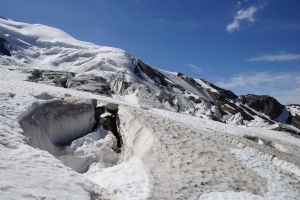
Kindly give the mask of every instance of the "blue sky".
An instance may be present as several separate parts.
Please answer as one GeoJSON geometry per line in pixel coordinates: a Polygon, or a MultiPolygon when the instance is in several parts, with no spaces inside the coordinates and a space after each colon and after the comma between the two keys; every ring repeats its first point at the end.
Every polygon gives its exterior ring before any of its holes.
{"type": "Polygon", "coordinates": [[[8,0],[0,0],[0,15],[16,21],[43,24],[61,29],[77,39],[91,42],[103,46],[111,46],[123,49],[147,63],[159,68],[170,71],[178,71],[195,78],[203,78],[221,87],[231,90],[237,94],[267,94],[276,98],[282,103],[300,103],[300,0],[294,0],[281,1],[277,0],[243,0],[237,1],[205,0],[90,0],[86,1],[74,0],[8,0]]]}

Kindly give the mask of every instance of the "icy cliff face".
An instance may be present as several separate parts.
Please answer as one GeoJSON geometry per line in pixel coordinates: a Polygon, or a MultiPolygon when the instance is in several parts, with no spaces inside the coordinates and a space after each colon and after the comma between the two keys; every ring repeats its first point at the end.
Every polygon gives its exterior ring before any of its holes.
{"type": "Polygon", "coordinates": [[[123,150],[123,157],[124,161],[128,161],[133,158],[142,158],[154,145],[157,141],[157,139],[149,129],[139,122],[140,121],[136,118],[125,109],[121,107],[118,113],[119,113],[120,121],[120,132],[122,133],[122,137],[124,142],[123,150]]]}
{"type": "Polygon", "coordinates": [[[23,117],[20,121],[20,123],[24,131],[26,137],[30,138],[30,144],[35,147],[46,150],[55,156],[59,156],[65,153],[64,146],[72,141],[77,138],[85,135],[91,131],[95,123],[94,112],[95,102],[91,101],[76,100],[71,98],[67,98],[63,101],[59,100],[54,100],[46,103],[37,108],[23,117]]]}

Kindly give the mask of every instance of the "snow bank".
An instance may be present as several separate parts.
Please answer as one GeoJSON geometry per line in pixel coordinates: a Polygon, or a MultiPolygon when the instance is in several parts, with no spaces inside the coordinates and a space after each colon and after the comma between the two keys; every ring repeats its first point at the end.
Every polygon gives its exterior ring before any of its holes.
{"type": "Polygon", "coordinates": [[[120,120],[120,132],[122,135],[124,146],[122,147],[123,157],[125,162],[129,160],[133,157],[142,158],[147,152],[154,144],[156,141],[156,139],[151,131],[140,123],[137,118],[136,118],[128,112],[127,112],[125,108],[121,107],[120,108],[118,113],[120,120]]]}

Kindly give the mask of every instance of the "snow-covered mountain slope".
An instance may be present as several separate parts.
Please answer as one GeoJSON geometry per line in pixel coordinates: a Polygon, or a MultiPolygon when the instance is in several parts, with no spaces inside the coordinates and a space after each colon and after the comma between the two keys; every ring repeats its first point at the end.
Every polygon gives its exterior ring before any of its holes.
{"type": "Polygon", "coordinates": [[[17,22],[7,19],[7,20],[0,18],[0,37],[4,39],[7,43],[7,48],[10,52],[12,56],[10,57],[1,57],[1,65],[13,65],[25,67],[58,70],[62,70],[80,73],[92,73],[96,75],[99,75],[109,80],[120,80],[132,82],[135,81],[134,76],[131,72],[133,71],[133,62],[136,59],[124,51],[120,49],[108,47],[101,47],[90,43],[79,41],[62,31],[54,28],[38,24],[29,24],[17,22]]]}
{"type": "Polygon", "coordinates": [[[0,199],[245,199],[300,199],[300,141],[297,136],[299,121],[299,105],[282,106],[274,98],[267,96],[246,95],[239,97],[230,91],[218,87],[202,79],[195,79],[176,72],[168,72],[152,66],[122,50],[110,47],[101,47],[90,43],[78,41],[60,30],[42,25],[35,25],[17,22],[0,17],[0,188],[0,199]]]}
{"type": "Polygon", "coordinates": [[[6,199],[170,199],[298,199],[300,184],[300,165],[299,161],[300,141],[287,133],[223,123],[155,108],[140,106],[121,98],[118,99],[96,94],[26,81],[28,75],[23,69],[12,66],[1,66],[0,71],[0,149],[1,165],[0,197],[6,199]],[[86,130],[86,135],[78,138],[78,131],[90,126],[94,124],[93,130],[86,130]],[[95,115],[95,120],[86,120],[95,115]],[[24,126],[24,119],[27,123],[29,129],[24,126]],[[94,111],[90,110],[89,104],[94,107],[94,111]],[[62,128],[59,135],[57,127],[62,128]],[[76,113],[83,113],[78,117],[76,113]]]}
{"type": "Polygon", "coordinates": [[[272,129],[283,130],[297,133],[300,127],[294,115],[291,115],[285,107],[272,98],[247,95],[239,98],[232,92],[218,87],[202,79],[195,79],[179,73],[168,72],[149,65],[121,49],[109,47],[103,47],[90,43],[79,41],[62,31],[54,28],[38,24],[29,24],[17,22],[4,18],[0,18],[0,65],[10,65],[38,69],[32,72],[32,77],[28,80],[84,91],[111,96],[118,95],[117,98],[124,98],[142,105],[170,110],[229,123],[233,120],[237,124],[244,124],[272,129]],[[281,124],[291,124],[297,128],[286,125],[281,124]]]}

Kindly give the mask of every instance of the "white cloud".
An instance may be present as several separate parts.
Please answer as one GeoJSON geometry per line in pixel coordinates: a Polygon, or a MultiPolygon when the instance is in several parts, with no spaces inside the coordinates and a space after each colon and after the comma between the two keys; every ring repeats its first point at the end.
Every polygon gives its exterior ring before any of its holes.
{"type": "Polygon", "coordinates": [[[264,72],[254,72],[252,71],[247,73],[236,75],[232,77],[227,81],[221,80],[217,81],[216,85],[225,89],[229,89],[239,95],[246,94],[269,95],[275,97],[279,101],[284,104],[291,103],[300,103],[300,88],[298,84],[300,84],[300,72],[272,72],[268,71],[264,72]]]}
{"type": "Polygon", "coordinates": [[[199,74],[203,73],[202,72],[201,68],[196,66],[197,65],[191,64],[185,64],[188,66],[192,68],[195,73],[199,74]]]}
{"type": "Polygon", "coordinates": [[[283,54],[279,55],[268,55],[257,57],[252,58],[247,60],[248,61],[267,61],[274,62],[285,61],[296,60],[300,60],[300,54],[283,54]]]}
{"type": "Polygon", "coordinates": [[[253,22],[255,21],[254,16],[254,15],[259,9],[256,7],[252,6],[245,10],[243,9],[238,10],[234,18],[233,22],[227,25],[226,30],[230,33],[234,32],[235,30],[239,30],[240,26],[242,21],[246,21],[253,22]]]}

